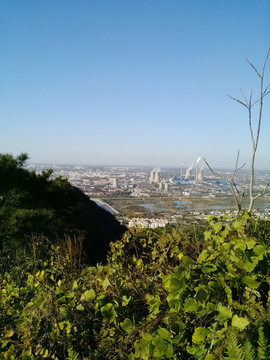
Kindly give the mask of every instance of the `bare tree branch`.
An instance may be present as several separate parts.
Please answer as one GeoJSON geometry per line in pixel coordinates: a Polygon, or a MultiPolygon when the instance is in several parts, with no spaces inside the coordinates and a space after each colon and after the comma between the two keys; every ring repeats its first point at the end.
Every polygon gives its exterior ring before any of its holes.
{"type": "MultiPolygon", "coordinates": [[[[258,197],[259,196],[254,196],[254,174],[255,160],[259,139],[261,127],[262,114],[263,108],[263,100],[266,93],[265,94],[264,85],[264,74],[267,61],[270,49],[270,46],[267,51],[262,69],[262,72],[260,76],[261,81],[260,82],[260,95],[259,104],[260,102],[259,110],[257,126],[256,140],[252,136],[253,147],[252,151],[251,168],[250,186],[249,193],[249,211],[251,211],[253,207],[254,203],[254,202],[258,197]]],[[[252,68],[258,73],[254,66],[248,61],[252,68]]],[[[251,118],[251,107],[249,111],[251,118]]]]}
{"type": "MultiPolygon", "coordinates": [[[[268,58],[270,51],[270,47],[269,47],[266,54],[263,65],[261,75],[253,64],[246,57],[246,60],[248,63],[256,73],[260,79],[260,95],[258,99],[252,102],[253,93],[252,89],[248,100],[241,88],[240,90],[243,97],[244,101],[236,98],[228,94],[229,98],[237,102],[243,106],[248,110],[248,121],[252,145],[251,168],[250,174],[249,193],[249,206],[248,210],[252,211],[254,205],[254,201],[265,194],[267,190],[270,185],[270,180],[267,184],[263,192],[255,196],[254,193],[254,189],[255,173],[254,169],[255,165],[255,159],[260,135],[262,118],[263,106],[263,101],[265,97],[270,93],[270,83],[264,88],[264,82],[265,70],[268,58]],[[252,107],[258,103],[259,103],[258,116],[256,126],[254,126],[253,115],[252,107]]],[[[245,195],[248,177],[247,176],[240,194],[240,192],[234,179],[235,179],[236,173],[246,165],[244,164],[238,168],[239,156],[240,153],[238,149],[235,167],[233,172],[228,182],[221,174],[214,171],[208,163],[204,157],[204,160],[210,171],[215,175],[226,181],[230,186],[233,197],[234,198],[238,214],[241,210],[242,202],[245,195]]]]}
{"type": "Polygon", "coordinates": [[[239,103],[245,107],[248,108],[248,104],[247,106],[245,103],[238,99],[233,97],[229,94],[227,96],[233,100],[239,103]]]}
{"type": "Polygon", "coordinates": [[[248,102],[246,96],[245,97],[244,93],[242,89],[240,89],[241,92],[244,99],[245,99],[246,103],[247,107],[248,106],[248,102]]]}
{"type": "MultiPolygon", "coordinates": [[[[236,206],[237,210],[237,212],[238,214],[241,210],[241,206],[242,208],[241,202],[238,197],[240,195],[240,193],[236,184],[234,180],[236,173],[246,165],[244,164],[238,168],[238,166],[240,151],[238,150],[236,161],[235,165],[234,170],[229,180],[229,181],[223,176],[219,173],[214,171],[209,164],[205,158],[204,159],[205,162],[209,169],[214,175],[219,177],[229,184],[236,206]]],[[[241,195],[240,200],[242,197],[241,195]]]]}
{"type": "Polygon", "coordinates": [[[244,184],[242,188],[242,190],[243,188],[242,193],[240,197],[240,204],[242,204],[244,197],[246,189],[247,179],[248,181],[248,176],[246,176],[244,184]]]}
{"type": "MultiPolygon", "coordinates": [[[[261,101],[261,97],[258,99],[253,103],[252,102],[252,107],[256,104],[261,101]]],[[[263,93],[263,95],[262,99],[267,96],[270,92],[270,90],[265,93],[263,93]]]]}
{"type": "Polygon", "coordinates": [[[257,75],[261,78],[261,76],[253,64],[249,61],[247,57],[245,57],[245,58],[249,65],[253,68],[257,75]]]}
{"type": "Polygon", "coordinates": [[[269,54],[270,50],[270,46],[267,51],[267,52],[264,62],[263,67],[262,76],[264,76],[264,73],[265,69],[269,54]]]}
{"type": "Polygon", "coordinates": [[[256,196],[254,197],[254,201],[255,200],[263,196],[263,194],[264,196],[267,190],[270,185],[270,180],[266,185],[264,191],[256,196]]]}
{"type": "MultiPolygon", "coordinates": [[[[270,82],[267,87],[266,85],[266,89],[265,87],[263,95],[265,96],[265,94],[269,88],[270,86],[270,82]]],[[[269,92],[268,91],[268,93],[269,93],[269,92]]]]}
{"type": "Polygon", "coordinates": [[[215,175],[221,178],[225,181],[227,180],[220,174],[214,171],[209,164],[205,158],[204,159],[204,160],[210,171],[215,175]]]}
{"type": "Polygon", "coordinates": [[[252,140],[253,148],[255,147],[255,143],[253,131],[252,124],[252,110],[251,112],[252,106],[251,104],[252,100],[252,89],[250,95],[248,110],[249,114],[249,126],[251,138],[252,140]]]}

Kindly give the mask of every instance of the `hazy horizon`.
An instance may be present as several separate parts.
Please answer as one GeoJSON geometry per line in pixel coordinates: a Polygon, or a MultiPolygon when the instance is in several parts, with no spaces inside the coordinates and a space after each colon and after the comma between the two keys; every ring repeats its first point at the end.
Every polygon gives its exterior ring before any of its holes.
{"type": "MultiPolygon", "coordinates": [[[[70,164],[108,164],[102,166],[161,166],[176,167],[183,163],[188,166],[200,156],[206,158],[213,168],[233,169],[238,149],[240,153],[239,165],[245,162],[249,167],[252,147],[248,125],[248,115],[246,109],[228,98],[227,93],[241,99],[240,87],[246,95],[253,89],[255,100],[259,90],[259,79],[245,60],[245,55],[260,72],[269,44],[270,2],[266,0],[256,1],[247,0],[192,1],[130,0],[78,2],[74,0],[66,2],[51,0],[40,2],[32,0],[26,2],[2,0],[1,5],[1,37],[2,55],[0,59],[2,85],[0,89],[0,153],[29,153],[31,163],[70,164]]],[[[256,169],[269,170],[270,146],[270,95],[265,100],[260,140],[256,160],[256,169]]],[[[270,79],[270,58],[265,75],[266,86],[270,79]]]]}
{"type": "MultiPolygon", "coordinates": [[[[150,170],[155,170],[159,168],[161,172],[167,169],[181,169],[181,165],[176,165],[166,166],[168,165],[159,166],[152,164],[140,165],[142,164],[136,164],[132,165],[128,164],[117,164],[95,163],[66,163],[44,162],[45,163],[39,162],[31,162],[31,159],[25,163],[29,166],[46,166],[44,167],[50,166],[55,167],[59,166],[84,167],[108,167],[131,168],[146,168],[150,170]]],[[[218,171],[224,171],[224,172],[228,171],[230,172],[234,170],[234,167],[228,168],[216,167],[211,170],[218,171]]],[[[203,166],[202,170],[208,172],[212,172],[205,163],[201,162],[199,166],[199,170],[203,166]]],[[[246,173],[250,173],[250,168],[244,166],[239,172],[246,173]]],[[[270,172],[270,168],[255,168],[255,171],[259,171],[259,172],[263,171],[270,172]]],[[[182,169],[184,170],[190,167],[193,164],[183,164],[182,169]]],[[[195,170],[196,166],[195,167],[194,163],[192,169],[195,170]]]]}

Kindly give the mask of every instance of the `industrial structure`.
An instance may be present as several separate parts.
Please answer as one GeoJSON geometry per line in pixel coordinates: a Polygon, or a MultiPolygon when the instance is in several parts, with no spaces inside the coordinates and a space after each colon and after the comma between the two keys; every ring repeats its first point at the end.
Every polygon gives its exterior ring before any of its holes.
{"type": "Polygon", "coordinates": [[[155,176],[155,170],[152,170],[150,174],[149,180],[150,184],[154,182],[155,176]]]}
{"type": "Polygon", "coordinates": [[[190,167],[187,169],[186,168],[186,172],[185,179],[190,180],[192,176],[192,174],[193,162],[190,167]]]}
{"type": "Polygon", "coordinates": [[[159,175],[159,171],[157,171],[155,172],[154,183],[159,183],[160,181],[159,175]]]}
{"type": "Polygon", "coordinates": [[[160,174],[160,169],[153,169],[150,174],[149,180],[150,184],[153,183],[159,183],[160,181],[159,172],[160,174]]]}
{"type": "Polygon", "coordinates": [[[198,181],[202,182],[204,180],[203,175],[203,171],[201,168],[198,173],[197,180],[198,181]]]}
{"type": "Polygon", "coordinates": [[[119,187],[117,178],[114,178],[112,183],[112,187],[115,189],[117,189],[119,187]]]}

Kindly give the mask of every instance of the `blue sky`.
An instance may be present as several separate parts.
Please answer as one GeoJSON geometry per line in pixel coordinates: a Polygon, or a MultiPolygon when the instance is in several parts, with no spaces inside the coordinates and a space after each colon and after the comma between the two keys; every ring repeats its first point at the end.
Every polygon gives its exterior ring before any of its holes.
{"type": "MultiPolygon", "coordinates": [[[[266,0],[215,0],[128,0],[34,0],[2,0],[0,7],[0,44],[1,48],[0,65],[0,152],[16,154],[28,152],[32,162],[60,163],[180,166],[181,162],[188,166],[200,156],[205,156],[214,167],[233,167],[237,151],[241,151],[241,161],[249,163],[251,148],[246,110],[228,98],[227,93],[240,98],[240,88],[248,94],[252,87],[257,94],[259,83],[256,75],[245,61],[246,55],[256,67],[261,68],[270,40],[270,2],[266,0]]],[[[270,169],[270,95],[266,100],[257,163],[258,168],[270,169]]],[[[270,81],[270,58],[265,80],[270,81]]]]}

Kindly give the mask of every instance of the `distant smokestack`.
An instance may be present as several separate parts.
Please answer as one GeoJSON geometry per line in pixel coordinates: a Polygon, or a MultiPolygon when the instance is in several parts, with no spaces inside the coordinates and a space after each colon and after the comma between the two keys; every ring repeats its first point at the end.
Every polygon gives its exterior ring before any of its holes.
{"type": "Polygon", "coordinates": [[[166,182],[164,186],[164,191],[167,192],[169,191],[169,184],[166,182]]]}
{"type": "Polygon", "coordinates": [[[162,191],[163,189],[163,183],[159,183],[159,190],[162,191]]]}
{"type": "Polygon", "coordinates": [[[193,167],[193,162],[187,170],[191,171],[193,167]]]}
{"type": "Polygon", "coordinates": [[[150,178],[149,179],[150,184],[154,182],[155,174],[155,170],[152,170],[150,174],[150,178]]]}
{"type": "Polygon", "coordinates": [[[190,179],[191,175],[191,168],[188,168],[186,171],[185,179],[186,177],[186,179],[190,179]]]}
{"type": "Polygon", "coordinates": [[[199,156],[196,162],[196,181],[198,181],[198,164],[202,158],[200,157],[199,156]]]}
{"type": "Polygon", "coordinates": [[[198,181],[203,181],[203,172],[201,169],[198,174],[198,181]]]}
{"type": "Polygon", "coordinates": [[[117,189],[118,187],[118,181],[116,177],[113,181],[112,186],[113,188],[117,189]]]}
{"type": "Polygon", "coordinates": [[[159,183],[160,181],[159,177],[159,173],[157,170],[155,173],[154,179],[154,183],[159,183]]]}
{"type": "Polygon", "coordinates": [[[183,164],[184,166],[183,162],[180,166],[180,180],[183,180],[183,164]]]}
{"type": "Polygon", "coordinates": [[[203,180],[203,175],[204,163],[200,169],[199,168],[198,177],[198,181],[203,181],[204,179],[203,180]]]}

